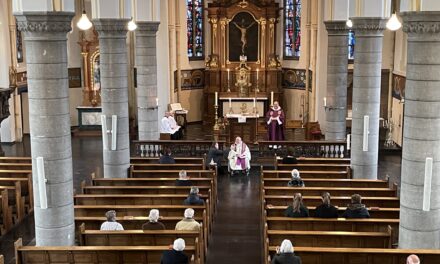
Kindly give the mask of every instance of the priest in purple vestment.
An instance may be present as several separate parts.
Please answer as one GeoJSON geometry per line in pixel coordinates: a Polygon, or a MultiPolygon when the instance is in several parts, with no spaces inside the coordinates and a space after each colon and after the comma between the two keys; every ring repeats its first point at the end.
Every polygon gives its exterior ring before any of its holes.
{"type": "Polygon", "coordinates": [[[268,132],[268,140],[271,141],[281,141],[285,140],[284,132],[284,128],[285,118],[284,112],[279,105],[280,104],[276,101],[275,101],[272,106],[269,110],[266,115],[266,119],[268,132]]]}

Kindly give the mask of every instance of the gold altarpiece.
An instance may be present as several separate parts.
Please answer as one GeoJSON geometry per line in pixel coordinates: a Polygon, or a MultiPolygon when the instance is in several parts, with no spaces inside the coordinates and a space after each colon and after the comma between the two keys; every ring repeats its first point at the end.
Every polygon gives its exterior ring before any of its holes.
{"type": "Polygon", "coordinates": [[[215,93],[218,93],[219,102],[218,115],[222,116],[230,110],[223,109],[224,101],[239,101],[241,97],[245,101],[250,101],[254,98],[263,105],[258,107],[260,111],[259,115],[263,116],[270,104],[271,91],[275,100],[282,98],[281,79],[281,65],[279,61],[279,57],[276,53],[276,27],[279,19],[280,7],[274,0],[256,0],[252,1],[236,0],[219,0],[209,4],[207,10],[210,27],[210,43],[211,47],[206,61],[204,99],[204,122],[213,124],[215,119],[215,93]]]}

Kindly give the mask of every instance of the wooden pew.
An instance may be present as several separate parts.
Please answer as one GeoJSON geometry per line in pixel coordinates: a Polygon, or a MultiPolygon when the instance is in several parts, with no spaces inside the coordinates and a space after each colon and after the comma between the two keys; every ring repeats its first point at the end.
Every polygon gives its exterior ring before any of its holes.
{"type": "MultiPolygon", "coordinates": [[[[353,248],[337,248],[315,247],[295,247],[295,254],[301,257],[302,263],[325,264],[350,264],[354,263],[377,264],[402,264],[406,263],[406,258],[412,254],[417,254],[421,261],[421,263],[440,263],[440,250],[405,249],[386,249],[364,248],[358,248],[354,251],[353,248]]],[[[271,257],[275,254],[276,247],[272,245],[269,249],[271,257]]],[[[270,264],[270,259],[269,257],[267,264],[270,264]]]]}
{"type": "MultiPolygon", "coordinates": [[[[313,178],[338,179],[350,179],[351,177],[350,173],[347,171],[300,171],[300,174],[301,178],[305,179],[309,178],[313,178]]],[[[282,171],[260,170],[262,171],[261,176],[262,179],[271,178],[291,178],[291,170],[287,171],[282,171]]]]}
{"type": "MultiPolygon", "coordinates": [[[[131,174],[131,177],[136,178],[170,178],[170,177],[175,179],[179,178],[179,174],[180,170],[167,170],[163,169],[165,170],[133,170],[131,174]]],[[[189,170],[191,171],[187,171],[187,176],[191,178],[212,178],[216,177],[215,171],[213,170],[189,170]]]]}
{"type": "Polygon", "coordinates": [[[24,199],[22,199],[20,185],[16,186],[0,186],[0,192],[4,190],[6,190],[9,197],[8,198],[8,202],[11,207],[11,213],[15,213],[16,218],[17,222],[22,220],[24,216],[24,199]]]}
{"type": "Polygon", "coordinates": [[[0,157],[0,163],[32,163],[32,158],[30,157],[14,157],[10,156],[8,157],[0,157]]]}
{"type": "MultiPolygon", "coordinates": [[[[399,219],[400,209],[398,208],[367,208],[369,212],[371,218],[396,219],[399,219]]],[[[267,210],[267,216],[270,217],[282,217],[284,216],[284,212],[287,208],[287,206],[264,206],[265,210],[267,210]]],[[[315,208],[317,207],[312,206],[308,206],[309,212],[311,216],[315,215],[315,208]]],[[[338,212],[341,216],[346,209],[346,207],[338,207],[338,212]]]]}
{"type": "MultiPolygon", "coordinates": [[[[362,201],[365,205],[369,207],[392,208],[396,208],[400,207],[400,203],[399,198],[395,197],[363,197],[362,201]]],[[[293,196],[294,195],[290,196],[265,195],[264,198],[267,204],[276,206],[285,205],[291,205],[293,201],[293,196]]],[[[310,206],[315,207],[322,203],[321,196],[303,196],[303,202],[306,206],[310,206]]],[[[340,196],[334,197],[333,195],[331,201],[334,206],[347,206],[351,201],[351,196],[340,196]]]]}
{"type": "Polygon", "coordinates": [[[18,163],[13,162],[3,163],[0,160],[0,169],[3,170],[32,170],[32,164],[30,163],[26,163],[22,162],[18,163]]]}
{"type": "MultiPolygon", "coordinates": [[[[116,220],[118,222],[123,226],[125,230],[141,230],[144,223],[148,222],[148,212],[145,213],[146,216],[124,217],[117,217],[116,220]]],[[[102,223],[106,221],[106,217],[80,217],[76,216],[75,219],[75,226],[79,228],[80,224],[85,224],[85,228],[91,230],[99,230],[102,223]]],[[[177,223],[182,220],[183,216],[161,216],[159,221],[164,224],[167,230],[174,230],[177,223]]],[[[194,218],[198,223],[203,223],[203,216],[201,217],[196,217],[194,218]]]]}
{"type": "MultiPolygon", "coordinates": [[[[351,160],[349,159],[351,158],[331,158],[315,157],[317,158],[311,157],[298,157],[297,160],[298,164],[337,164],[350,165],[351,160]]],[[[276,171],[277,169],[278,164],[283,164],[282,162],[283,158],[278,156],[274,155],[274,161],[276,171]]]]}
{"type": "MultiPolygon", "coordinates": [[[[169,246],[114,246],[110,247],[104,246],[87,246],[57,247],[45,247],[23,246],[20,238],[15,244],[15,248],[16,264],[58,264],[63,263],[76,264],[95,263],[118,264],[124,263],[137,264],[155,264],[159,263],[164,250],[169,250],[169,246]]],[[[192,246],[187,246],[183,252],[189,257],[191,264],[204,264],[204,259],[198,260],[194,257],[196,253],[196,247],[192,246]]]]}
{"type": "Polygon", "coordinates": [[[11,229],[13,224],[12,217],[11,209],[9,205],[9,196],[7,188],[0,191],[0,213],[2,221],[0,232],[1,235],[5,234],[7,231],[11,229]]]}
{"type": "MultiPolygon", "coordinates": [[[[205,157],[174,157],[176,164],[196,164],[205,165],[205,157]]],[[[133,164],[158,164],[159,162],[159,157],[131,157],[130,159],[130,163],[133,164]]]]}
{"type": "Polygon", "coordinates": [[[151,164],[145,163],[147,164],[132,164],[130,167],[130,172],[134,170],[138,171],[141,170],[160,170],[164,169],[171,170],[204,170],[205,166],[202,164],[155,164],[151,164]]]}
{"type": "Polygon", "coordinates": [[[32,176],[32,169],[11,170],[1,169],[0,169],[0,178],[8,178],[6,177],[13,178],[31,178],[32,176]]]}
{"type": "MultiPolygon", "coordinates": [[[[78,205],[182,205],[184,200],[188,196],[185,194],[156,194],[152,195],[146,194],[118,194],[114,195],[110,194],[81,194],[74,196],[75,204],[78,205]]],[[[207,201],[209,200],[209,195],[201,195],[202,198],[207,201]]]]}
{"type": "Polygon", "coordinates": [[[10,194],[13,194],[13,200],[16,204],[17,214],[18,219],[21,220],[25,215],[25,211],[29,212],[33,210],[33,187],[32,178],[0,178],[0,186],[13,186],[15,191],[10,194]]]}
{"type": "MultiPolygon", "coordinates": [[[[379,180],[357,179],[336,179],[314,178],[301,178],[304,182],[306,187],[338,187],[361,188],[389,188],[389,180],[379,180]]],[[[292,178],[264,178],[263,182],[264,186],[287,186],[287,184],[292,178]]]]}
{"type": "Polygon", "coordinates": [[[267,230],[267,237],[269,242],[269,246],[276,246],[281,244],[284,239],[288,239],[294,241],[295,247],[332,247],[355,248],[391,248],[391,226],[387,232],[358,232],[336,231],[300,231],[278,230],[267,230]]]}
{"type": "Polygon", "coordinates": [[[314,164],[278,164],[277,169],[280,170],[290,170],[296,169],[300,171],[302,170],[307,171],[345,171],[350,170],[350,165],[348,164],[330,164],[320,163],[316,163],[314,164]]]}
{"type": "Polygon", "coordinates": [[[298,187],[276,186],[275,187],[269,186],[263,186],[266,195],[273,195],[292,196],[296,193],[300,193],[304,196],[320,196],[324,192],[329,192],[332,197],[341,196],[350,196],[354,194],[358,194],[364,197],[372,197],[376,196],[381,197],[397,197],[397,189],[383,188],[366,188],[336,187],[308,187],[310,186],[302,187],[298,187]]]}
{"type": "Polygon", "coordinates": [[[165,246],[173,244],[174,240],[181,238],[185,240],[185,246],[194,246],[196,249],[196,258],[199,260],[204,258],[205,246],[203,243],[204,239],[203,236],[203,232],[193,231],[160,230],[150,230],[146,231],[138,230],[110,231],[87,230],[81,225],[80,236],[80,245],[83,246],[165,246]]]}

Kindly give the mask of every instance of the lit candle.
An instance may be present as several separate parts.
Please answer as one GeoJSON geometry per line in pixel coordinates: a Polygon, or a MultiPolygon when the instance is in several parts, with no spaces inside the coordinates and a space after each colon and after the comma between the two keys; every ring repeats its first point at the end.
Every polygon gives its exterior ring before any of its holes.
{"type": "Polygon", "coordinates": [[[271,91],[271,106],[273,106],[274,98],[274,93],[275,92],[271,91]]]}
{"type": "Polygon", "coordinates": [[[218,92],[215,92],[215,106],[218,106],[218,92]]]}
{"type": "Polygon", "coordinates": [[[325,108],[327,106],[327,102],[326,97],[323,98],[324,106],[325,108]]]}
{"type": "Polygon", "coordinates": [[[229,84],[230,76],[230,70],[228,67],[227,72],[227,78],[229,84]]]}
{"type": "Polygon", "coordinates": [[[259,77],[259,69],[257,69],[256,72],[256,77],[258,83],[259,77]]]}
{"type": "Polygon", "coordinates": [[[156,106],[160,105],[159,104],[159,100],[160,99],[156,98],[156,106]]]}
{"type": "Polygon", "coordinates": [[[232,101],[230,97],[229,100],[229,108],[232,108],[232,101]]]}
{"type": "Polygon", "coordinates": [[[254,98],[253,101],[253,106],[255,109],[256,105],[256,98],[254,98]]]}
{"type": "Polygon", "coordinates": [[[347,136],[347,144],[346,149],[349,150],[350,150],[351,144],[350,145],[351,141],[351,136],[349,133],[347,136]]]}

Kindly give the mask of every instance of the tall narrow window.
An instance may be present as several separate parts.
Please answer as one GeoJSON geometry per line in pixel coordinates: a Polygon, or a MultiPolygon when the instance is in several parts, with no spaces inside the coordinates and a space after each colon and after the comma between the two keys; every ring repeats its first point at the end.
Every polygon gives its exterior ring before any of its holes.
{"type": "Polygon", "coordinates": [[[289,59],[298,59],[300,55],[301,37],[301,0],[284,0],[284,58],[289,59]]]}
{"type": "Polygon", "coordinates": [[[353,30],[349,30],[348,37],[348,58],[349,60],[353,60],[354,58],[355,39],[355,34],[353,30]]]}
{"type": "Polygon", "coordinates": [[[190,60],[203,60],[204,54],[203,14],[203,0],[186,0],[187,6],[187,44],[188,48],[187,49],[188,56],[190,60]]]}

